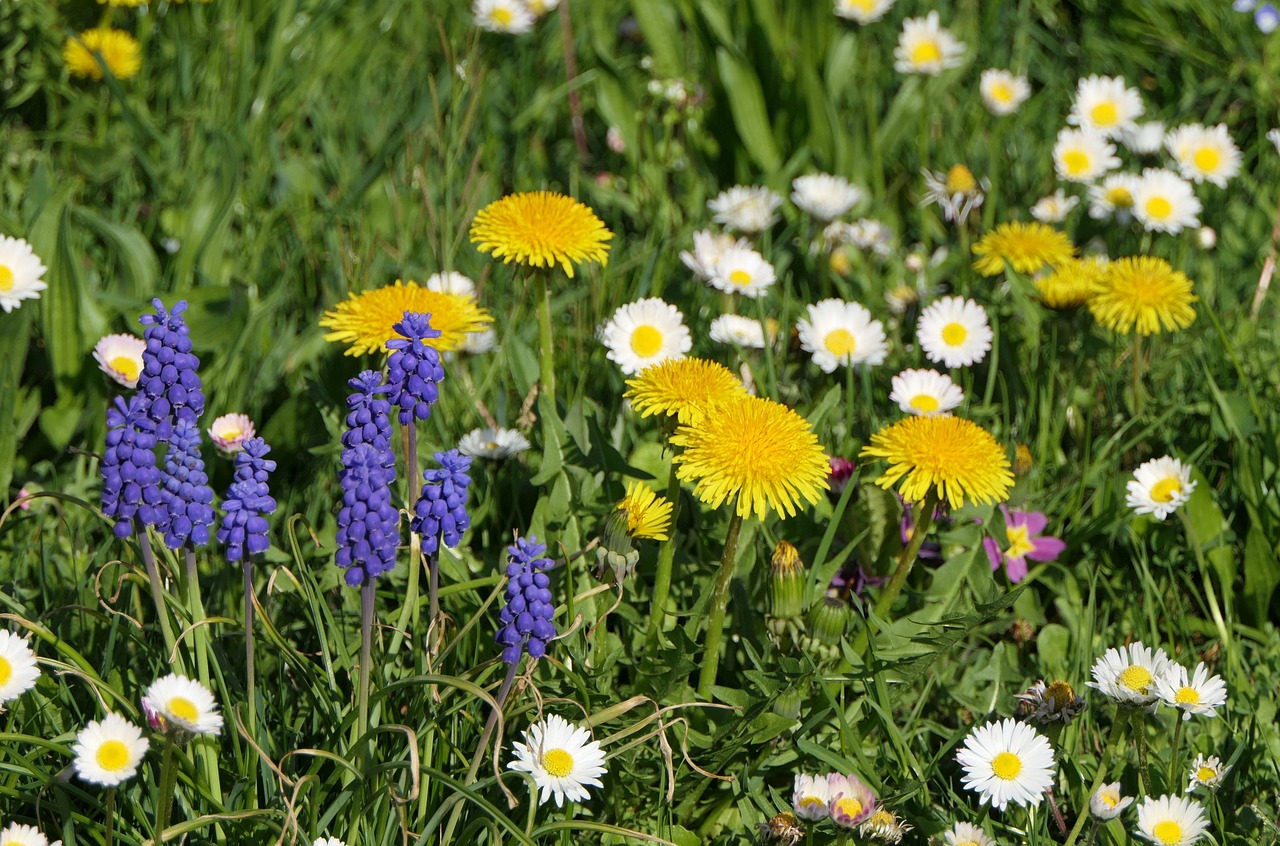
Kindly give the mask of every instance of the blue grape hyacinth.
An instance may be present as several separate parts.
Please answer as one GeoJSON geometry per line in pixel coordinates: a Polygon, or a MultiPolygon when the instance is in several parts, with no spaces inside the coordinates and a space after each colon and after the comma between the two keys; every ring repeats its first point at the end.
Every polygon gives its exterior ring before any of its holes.
{"type": "Polygon", "coordinates": [[[276,462],[265,457],[271,450],[263,438],[255,437],[245,441],[235,460],[235,477],[223,502],[225,514],[217,535],[218,541],[226,546],[226,557],[231,563],[262,552],[269,547],[267,516],[275,513],[277,502],[269,495],[268,475],[276,469],[276,462]]]}
{"type": "Polygon", "coordinates": [[[444,374],[439,352],[424,341],[441,337],[442,332],[431,327],[429,314],[405,312],[401,322],[394,324],[393,330],[403,337],[390,338],[385,344],[391,352],[388,361],[388,382],[392,403],[399,407],[399,422],[404,426],[415,420],[429,419],[431,408],[438,398],[438,383],[443,380],[444,374]]]}
{"type": "Polygon", "coordinates": [[[509,558],[507,569],[506,603],[500,613],[496,642],[503,647],[502,659],[509,664],[517,664],[525,651],[534,658],[545,656],[547,643],[556,636],[553,605],[549,576],[544,571],[552,565],[551,560],[542,556],[547,547],[531,535],[527,538],[517,538],[516,543],[508,548],[509,558]]]}
{"type": "Polygon", "coordinates": [[[166,511],[164,523],[158,527],[164,537],[165,544],[172,550],[189,545],[193,548],[207,545],[209,541],[209,530],[214,521],[213,498],[200,449],[200,430],[192,420],[179,418],[169,440],[162,480],[166,511]]]}
{"type": "Polygon", "coordinates": [[[470,527],[470,520],[466,507],[467,492],[471,479],[467,474],[473,459],[455,449],[444,452],[435,452],[434,457],[441,466],[439,470],[426,469],[423,473],[425,481],[415,507],[415,516],[411,523],[411,529],[422,536],[422,552],[432,556],[438,551],[441,538],[446,546],[456,547],[464,531],[470,527]]]}
{"type": "Polygon", "coordinates": [[[399,542],[398,511],[391,504],[390,473],[384,465],[384,455],[367,443],[344,451],[342,458],[343,468],[339,478],[343,492],[342,507],[338,515],[338,523],[336,563],[346,569],[346,582],[354,588],[394,568],[396,551],[399,542]]]}
{"type": "Polygon", "coordinates": [[[384,395],[390,388],[383,382],[380,373],[366,369],[347,383],[355,391],[348,396],[346,403],[349,410],[346,420],[347,429],[342,436],[343,447],[351,449],[361,444],[368,444],[381,454],[385,454],[393,466],[394,461],[391,449],[391,428],[389,416],[392,404],[384,395]]]}
{"type": "Polygon", "coordinates": [[[161,492],[161,471],[157,468],[154,450],[157,441],[154,422],[147,416],[148,403],[145,397],[135,393],[127,402],[118,396],[107,412],[108,432],[106,438],[106,448],[101,464],[103,513],[115,520],[113,529],[115,536],[122,539],[131,536],[135,517],[149,525],[159,525],[165,520],[165,507],[161,492]]]}
{"type": "Polygon", "coordinates": [[[157,436],[164,440],[169,438],[174,420],[187,420],[195,424],[204,411],[204,398],[201,380],[198,374],[199,360],[193,353],[188,328],[182,315],[187,307],[186,301],[180,301],[167,311],[160,298],[152,300],[156,313],[143,315],[138,319],[144,328],[143,370],[139,377],[137,390],[147,401],[148,414],[157,426],[157,436]]]}

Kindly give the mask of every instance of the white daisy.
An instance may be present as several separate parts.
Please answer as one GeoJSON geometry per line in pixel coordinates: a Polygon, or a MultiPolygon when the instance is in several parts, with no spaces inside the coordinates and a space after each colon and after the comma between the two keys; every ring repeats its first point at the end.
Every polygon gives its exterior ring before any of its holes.
{"type": "Polygon", "coordinates": [[[1165,456],[1144,462],[1134,473],[1134,478],[1127,483],[1126,504],[1138,514],[1151,514],[1157,519],[1162,521],[1170,514],[1189,500],[1197,483],[1191,479],[1191,467],[1170,456],[1165,456]]]}
{"type": "Polygon", "coordinates": [[[1201,803],[1193,799],[1165,795],[1158,798],[1146,797],[1138,807],[1138,828],[1137,835],[1161,846],[1190,846],[1200,840],[1208,825],[1201,803]]]}
{"type": "Polygon", "coordinates": [[[745,233],[754,234],[770,228],[777,219],[777,209],[783,202],[781,197],[766,187],[760,186],[744,186],[738,185],[724,191],[708,202],[708,207],[714,214],[714,220],[718,223],[745,233]]]}
{"type": "Polygon", "coordinates": [[[963,402],[964,396],[960,387],[956,385],[950,377],[935,370],[907,369],[893,377],[890,398],[904,412],[919,416],[932,416],[945,413],[957,407],[963,402]]]}
{"type": "Polygon", "coordinates": [[[1088,185],[1090,203],[1089,214],[1091,218],[1099,220],[1105,219],[1113,214],[1120,223],[1127,223],[1131,216],[1134,203],[1134,193],[1140,180],[1139,175],[1128,173],[1113,173],[1105,176],[1100,182],[1088,185]]]}
{"type": "Polygon", "coordinates": [[[1280,153],[1280,128],[1273,128],[1267,132],[1266,136],[1273,144],[1276,147],[1277,153],[1280,153]]]}
{"type": "Polygon", "coordinates": [[[1134,214],[1145,229],[1176,234],[1185,228],[1199,225],[1198,214],[1203,209],[1190,184],[1173,172],[1163,169],[1146,169],[1134,189],[1134,214]]]}
{"type": "Polygon", "coordinates": [[[1140,706],[1153,705],[1156,699],[1156,679],[1165,673],[1170,663],[1167,654],[1161,649],[1152,650],[1138,641],[1125,647],[1108,649],[1104,655],[1095,662],[1091,670],[1092,680],[1086,684],[1121,704],[1129,706],[1140,706]]]}
{"type": "Polygon", "coordinates": [[[475,458],[496,460],[508,458],[529,449],[531,445],[525,436],[516,431],[503,428],[494,429],[485,427],[472,430],[459,441],[457,448],[462,454],[475,458]]]}
{"type": "Polygon", "coordinates": [[[1077,93],[1067,123],[1097,132],[1107,137],[1114,137],[1133,128],[1144,110],[1138,90],[1128,87],[1123,78],[1092,75],[1078,81],[1077,93]]]}
{"type": "Polygon", "coordinates": [[[1035,203],[1031,210],[1031,215],[1037,220],[1044,223],[1060,223],[1079,204],[1079,197],[1066,195],[1062,189],[1058,189],[1054,194],[1042,198],[1035,203]]]}
{"type": "Polygon", "coordinates": [[[230,455],[242,450],[245,441],[255,436],[256,432],[253,422],[247,415],[239,413],[231,413],[216,418],[208,430],[208,434],[218,450],[223,453],[230,455]]]}
{"type": "Polygon", "coordinates": [[[917,334],[920,345],[930,361],[952,367],[970,366],[982,361],[989,350],[994,336],[984,309],[973,300],[949,295],[936,301],[922,311],[917,322],[917,334]]]}
{"type": "Polygon", "coordinates": [[[993,68],[982,71],[980,86],[980,91],[986,107],[993,115],[1006,116],[1015,112],[1030,96],[1030,88],[1026,78],[1014,74],[1007,70],[993,68]]]}
{"type": "Polygon", "coordinates": [[[40,674],[34,653],[29,647],[26,639],[6,630],[0,630],[0,704],[13,700],[34,686],[40,674]]]}
{"type": "Polygon", "coordinates": [[[101,720],[91,722],[77,734],[73,750],[75,757],[73,765],[77,775],[84,781],[105,786],[114,786],[133,777],[148,748],[148,742],[141,729],[117,713],[109,713],[101,720]]]}
{"type": "Polygon", "coordinates": [[[829,782],[826,776],[799,774],[794,776],[793,806],[796,816],[808,820],[820,820],[829,817],[828,802],[830,798],[829,782]]]}
{"type": "Polygon", "coordinates": [[[990,186],[984,181],[980,183],[969,168],[961,164],[955,164],[946,173],[924,170],[923,174],[927,190],[921,201],[921,207],[936,203],[944,210],[944,219],[963,226],[969,214],[983,204],[985,197],[984,189],[990,186]]]}
{"type": "Polygon", "coordinates": [[[776,274],[772,265],[758,252],[750,248],[734,247],[723,252],[708,282],[714,287],[725,292],[740,294],[753,299],[761,297],[776,282],[776,274]]]}
{"type": "Polygon", "coordinates": [[[46,836],[35,827],[16,823],[12,823],[0,832],[0,846],[61,846],[62,841],[56,841],[50,845],[46,836]]]}
{"type": "Polygon", "coordinates": [[[598,742],[592,740],[586,729],[575,727],[557,715],[549,715],[543,721],[533,724],[524,734],[524,743],[516,742],[514,748],[517,760],[509,764],[509,769],[532,774],[537,786],[541,791],[539,803],[544,804],[553,794],[558,808],[567,797],[570,801],[583,801],[590,796],[585,786],[603,787],[598,777],[607,773],[603,752],[598,742]]]}
{"type": "Polygon", "coordinates": [[[836,222],[829,225],[824,231],[824,237],[833,243],[852,244],[860,249],[884,256],[890,255],[892,248],[893,232],[887,225],[877,220],[864,218],[852,223],[836,222]]]}
{"type": "Polygon", "coordinates": [[[1197,245],[1203,250],[1211,250],[1216,247],[1218,239],[1217,233],[1212,227],[1206,226],[1202,226],[1195,232],[1196,241],[1197,245]]]}
{"type": "Polygon", "coordinates": [[[1224,765],[1217,756],[1206,756],[1199,754],[1193,761],[1190,773],[1190,779],[1186,792],[1190,792],[1200,786],[1216,789],[1232,766],[1224,765]]]}
{"type": "Polygon", "coordinates": [[[475,297],[476,291],[475,283],[472,279],[461,273],[453,271],[436,273],[427,278],[425,286],[430,290],[454,294],[460,296],[475,297]]]}
{"type": "Polygon", "coordinates": [[[793,191],[791,198],[796,206],[819,221],[828,222],[847,213],[863,196],[863,190],[843,177],[822,173],[799,176],[792,183],[793,191]]]}
{"type": "Polygon", "coordinates": [[[1002,811],[1011,803],[1023,806],[1039,804],[1046,790],[1052,786],[1055,766],[1053,749],[1046,738],[1029,725],[1011,718],[974,729],[966,738],[956,757],[966,772],[961,782],[966,788],[979,794],[980,803],[988,803],[1002,811]]]}
{"type": "Polygon", "coordinates": [[[1130,128],[1120,133],[1119,139],[1129,151],[1141,155],[1153,155],[1159,152],[1163,145],[1166,131],[1164,123],[1160,121],[1149,121],[1130,128]]]}
{"type": "Polygon", "coordinates": [[[693,234],[694,251],[681,251],[680,256],[682,261],[700,280],[707,281],[714,274],[721,258],[726,251],[733,248],[750,249],[752,244],[745,239],[737,238],[727,233],[719,233],[708,230],[701,230],[693,234]]]}
{"type": "Polygon", "coordinates": [[[714,319],[710,325],[709,334],[712,340],[719,343],[750,348],[762,349],[765,345],[765,333],[760,321],[734,314],[723,314],[714,319]]]}
{"type": "Polygon", "coordinates": [[[1173,663],[1165,673],[1155,680],[1157,695],[1166,705],[1183,710],[1183,720],[1189,719],[1194,714],[1210,717],[1217,717],[1217,709],[1225,705],[1227,696],[1226,685],[1220,676],[1210,674],[1205,664],[1200,662],[1190,677],[1185,667],[1173,663]]]}
{"type": "Polygon", "coordinates": [[[873,791],[855,775],[847,775],[833,772],[827,774],[828,790],[828,811],[833,823],[842,828],[854,828],[866,820],[875,812],[877,805],[876,797],[873,791]]]}
{"type": "Polygon", "coordinates": [[[951,829],[943,833],[944,841],[947,846],[995,846],[995,841],[985,833],[983,829],[973,824],[958,821],[951,829]]]}
{"type": "Polygon", "coordinates": [[[1115,148],[1100,132],[1078,129],[1064,129],[1059,132],[1053,152],[1056,172],[1064,180],[1081,183],[1090,182],[1103,176],[1106,172],[1119,166],[1120,161],[1115,155],[1115,148]]]}
{"type": "Polygon", "coordinates": [[[459,349],[466,354],[476,355],[486,353],[497,347],[498,339],[496,332],[490,327],[480,331],[467,333],[459,349]]]}
{"type": "Polygon", "coordinates": [[[558,8],[559,0],[525,0],[527,8],[537,17],[541,17],[558,8]]]}
{"type": "Polygon", "coordinates": [[[1242,160],[1241,152],[1229,134],[1226,126],[1222,123],[1210,128],[1198,124],[1187,124],[1170,131],[1165,140],[1166,147],[1176,160],[1183,176],[1195,182],[1210,182],[1219,187],[1225,187],[1228,181],[1240,172],[1242,160]]]}
{"type": "Polygon", "coordinates": [[[118,383],[131,389],[135,389],[143,366],[142,354],[146,347],[146,340],[128,334],[111,334],[103,337],[95,344],[93,355],[101,370],[118,383]]]}
{"type": "Polygon", "coordinates": [[[807,306],[807,317],[797,321],[797,328],[802,348],[813,355],[813,360],[824,372],[831,373],[840,365],[881,365],[887,354],[886,336],[881,322],[873,319],[869,311],[860,304],[836,299],[827,299],[807,306]]]}
{"type": "Polygon", "coordinates": [[[493,32],[516,35],[528,33],[532,29],[536,19],[522,0],[473,0],[472,11],[475,24],[483,29],[493,32]]]}
{"type": "Polygon", "coordinates": [[[1106,821],[1116,818],[1134,801],[1133,797],[1122,797],[1119,782],[1101,785],[1090,797],[1090,811],[1093,816],[1102,821],[1106,821]]]}
{"type": "Polygon", "coordinates": [[[835,0],[835,14],[840,17],[864,25],[878,20],[884,16],[894,4],[894,0],[835,0]]]}
{"type": "Polygon", "coordinates": [[[337,838],[329,837],[322,838],[317,838],[311,846],[346,846],[345,842],[337,838]]]}
{"type": "Polygon", "coordinates": [[[649,298],[621,306],[598,332],[599,339],[608,349],[607,358],[617,364],[625,375],[634,375],[649,366],[670,359],[683,359],[693,344],[679,309],[658,298],[649,298]]]}
{"type": "Polygon", "coordinates": [[[932,10],[925,18],[905,18],[898,45],[895,49],[895,68],[898,72],[936,75],[947,69],[956,67],[962,63],[965,45],[956,39],[952,33],[940,26],[938,13],[932,10]]]}
{"type": "Polygon", "coordinates": [[[175,674],[170,674],[152,683],[141,702],[148,715],[161,718],[163,722],[193,734],[219,734],[223,724],[223,718],[217,711],[217,703],[212,693],[197,681],[175,674]]]}
{"type": "Polygon", "coordinates": [[[30,244],[22,239],[0,236],[0,307],[7,313],[21,306],[22,299],[39,299],[39,292],[47,289],[47,284],[40,279],[47,269],[33,251],[30,244]]]}

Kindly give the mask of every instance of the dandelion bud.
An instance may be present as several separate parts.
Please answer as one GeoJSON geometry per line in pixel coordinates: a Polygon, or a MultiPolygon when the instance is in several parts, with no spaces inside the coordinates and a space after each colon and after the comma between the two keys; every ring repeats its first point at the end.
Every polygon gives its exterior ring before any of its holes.
{"type": "Polygon", "coordinates": [[[809,629],[820,644],[831,645],[838,644],[844,636],[851,614],[849,603],[837,596],[827,595],[811,608],[809,618],[809,629]]]}
{"type": "Polygon", "coordinates": [[[1016,448],[1015,455],[1014,471],[1016,476],[1023,477],[1030,473],[1033,468],[1034,464],[1028,445],[1023,444],[1018,444],[1016,448]]]}
{"type": "Polygon", "coordinates": [[[805,568],[796,548],[785,540],[779,540],[770,560],[771,576],[770,606],[772,618],[780,620],[791,620],[802,616],[805,568]]]}

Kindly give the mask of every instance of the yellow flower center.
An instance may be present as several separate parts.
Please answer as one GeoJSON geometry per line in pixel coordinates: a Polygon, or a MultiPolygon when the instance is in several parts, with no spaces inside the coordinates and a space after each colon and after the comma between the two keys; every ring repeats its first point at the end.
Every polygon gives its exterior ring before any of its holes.
{"type": "Polygon", "coordinates": [[[1075,699],[1074,691],[1070,684],[1064,681],[1055,681],[1047,687],[1044,698],[1051,708],[1056,710],[1064,707],[1072,703],[1075,699]]]}
{"type": "Polygon", "coordinates": [[[641,325],[634,330],[631,337],[631,346],[634,353],[643,358],[652,357],[662,348],[663,336],[660,330],[650,325],[641,325]]]}
{"type": "Polygon", "coordinates": [[[108,366],[129,381],[133,381],[137,380],[140,374],[140,362],[136,359],[130,356],[124,355],[120,355],[113,358],[108,362],[108,366]]]}
{"type": "Polygon", "coordinates": [[[965,326],[957,322],[953,322],[946,325],[941,332],[944,343],[950,346],[958,346],[964,343],[968,335],[968,331],[965,326]]]}
{"type": "Polygon", "coordinates": [[[1004,553],[1010,558],[1022,558],[1035,548],[1029,538],[1029,530],[1024,526],[1006,528],[1006,536],[1009,542],[1009,546],[1004,553]]]}
{"type": "Polygon", "coordinates": [[[562,748],[554,748],[543,753],[541,761],[543,767],[551,776],[559,778],[567,777],[574,769],[574,760],[571,754],[562,748]]]}
{"type": "Polygon", "coordinates": [[[1194,687],[1186,686],[1179,689],[1175,695],[1175,703],[1178,705],[1190,705],[1192,706],[1199,705],[1201,701],[1201,697],[1198,691],[1194,687]]]}
{"type": "Polygon", "coordinates": [[[1094,106],[1090,114],[1093,123],[1098,126],[1109,126],[1113,124],[1117,121],[1119,115],[1115,104],[1111,102],[1103,102],[1094,106]]]}
{"type": "Polygon", "coordinates": [[[1012,87],[1007,84],[1002,82],[998,82],[993,85],[991,89],[991,94],[992,98],[1002,103],[1009,103],[1013,98],[1013,92],[1012,87]]]}
{"type": "Polygon", "coordinates": [[[13,289],[14,283],[14,276],[12,270],[6,265],[0,264],[0,292],[7,292],[13,289]]]}
{"type": "Polygon", "coordinates": [[[1148,686],[1154,678],[1149,670],[1139,665],[1131,665],[1119,675],[1118,680],[1123,686],[1134,692],[1145,693],[1148,686]]]}
{"type": "Polygon", "coordinates": [[[864,13],[870,13],[875,7],[876,0],[846,0],[846,6],[862,11],[864,13]]]}
{"type": "Polygon", "coordinates": [[[1159,822],[1153,827],[1152,832],[1158,842],[1167,846],[1171,846],[1181,842],[1183,838],[1181,826],[1177,822],[1170,820],[1164,820],[1159,822]]]}
{"type": "Polygon", "coordinates": [[[1197,769],[1196,774],[1197,779],[1202,782],[1207,782],[1213,779],[1217,776],[1217,772],[1212,768],[1205,766],[1203,766],[1197,769]]]}
{"type": "Polygon", "coordinates": [[[942,58],[942,52],[937,42],[932,40],[927,40],[919,43],[911,50],[910,59],[914,65],[919,66],[939,62],[942,58]]]}
{"type": "Polygon", "coordinates": [[[1157,220],[1165,220],[1171,216],[1173,209],[1172,203],[1167,198],[1161,197],[1153,197],[1146,202],[1146,211],[1148,215],[1157,220]]]}
{"type": "Polygon", "coordinates": [[[836,806],[839,811],[851,818],[855,818],[862,813],[864,806],[858,799],[850,797],[842,797],[837,801],[836,806]]]}
{"type": "Polygon", "coordinates": [[[116,772],[124,768],[128,765],[130,758],[128,747],[121,741],[112,739],[106,741],[99,746],[95,756],[96,762],[105,770],[109,772],[116,772]]]}
{"type": "Polygon", "coordinates": [[[856,345],[855,337],[846,329],[840,328],[827,334],[824,340],[824,345],[829,352],[835,356],[840,357],[850,355],[854,352],[856,345]]]}
{"type": "Polygon", "coordinates": [[[1006,781],[1011,781],[1019,775],[1022,769],[1022,763],[1018,755],[1005,751],[995,756],[992,762],[992,768],[995,776],[1006,781]]]}
{"type": "Polygon", "coordinates": [[[827,803],[815,796],[806,796],[801,800],[799,804],[802,809],[813,807],[823,806],[827,803]]]}
{"type": "Polygon", "coordinates": [[[191,724],[196,723],[199,717],[199,712],[194,703],[183,697],[174,697],[169,700],[167,710],[168,714],[184,722],[191,724]]]}
{"type": "Polygon", "coordinates": [[[1103,804],[1105,804],[1108,809],[1114,809],[1119,802],[1119,794],[1105,793],[1100,797],[1103,804]]]}
{"type": "Polygon", "coordinates": [[[504,7],[497,7],[491,13],[492,19],[498,24],[504,27],[510,26],[514,18],[512,11],[504,7]]]}
{"type": "Polygon", "coordinates": [[[1219,167],[1221,163],[1221,158],[1220,153],[1216,149],[1209,147],[1203,147],[1196,151],[1193,157],[1193,161],[1196,167],[1202,171],[1209,173],[1216,171],[1219,167]]]}
{"type": "Polygon", "coordinates": [[[495,450],[499,449],[499,444],[495,441],[490,441],[485,444],[486,449],[491,450],[495,450]]]}
{"type": "Polygon", "coordinates": [[[1106,198],[1114,207],[1121,208],[1130,208],[1133,204],[1133,198],[1131,193],[1126,187],[1116,186],[1109,189],[1106,194],[1106,198]]]}
{"type": "Polygon", "coordinates": [[[1152,487],[1150,494],[1153,500],[1164,503],[1171,502],[1175,496],[1181,493],[1182,487],[1179,480],[1173,477],[1169,477],[1161,480],[1152,487]]]}
{"type": "Polygon", "coordinates": [[[939,403],[936,397],[932,395],[924,393],[920,393],[912,397],[909,404],[913,408],[922,413],[927,414],[937,411],[939,407],[939,403]]]}
{"type": "Polygon", "coordinates": [[[736,285],[745,286],[750,285],[752,281],[752,277],[750,273],[740,269],[732,271],[729,275],[729,280],[736,285]]]}
{"type": "Polygon", "coordinates": [[[1063,164],[1069,175],[1078,176],[1088,170],[1090,166],[1090,159],[1087,153],[1081,150],[1069,150],[1063,154],[1063,164]]]}
{"type": "Polygon", "coordinates": [[[881,827],[892,826],[894,822],[893,816],[889,811],[881,810],[874,813],[868,822],[868,825],[874,827],[881,827]]]}
{"type": "Polygon", "coordinates": [[[0,686],[7,684],[11,679],[13,674],[12,665],[10,661],[2,656],[0,656],[0,686]]]}
{"type": "Polygon", "coordinates": [[[976,841],[969,840],[964,841],[956,842],[955,846],[980,846],[976,841]]]}
{"type": "Polygon", "coordinates": [[[960,163],[951,167],[947,172],[946,183],[947,191],[952,194],[960,193],[967,194],[974,192],[977,188],[977,181],[970,169],[960,163]]]}
{"type": "Polygon", "coordinates": [[[232,427],[224,430],[220,433],[220,437],[227,441],[235,441],[242,437],[244,433],[239,427],[232,427]]]}

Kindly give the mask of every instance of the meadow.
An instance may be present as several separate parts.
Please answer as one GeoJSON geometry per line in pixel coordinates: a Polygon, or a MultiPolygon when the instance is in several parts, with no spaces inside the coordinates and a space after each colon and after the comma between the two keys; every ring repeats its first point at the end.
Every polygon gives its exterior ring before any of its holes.
{"type": "Polygon", "coordinates": [[[187,843],[364,846],[427,844],[1270,844],[1280,843],[1280,351],[1273,280],[1280,229],[1280,15],[1270,3],[827,0],[474,0],[1,1],[0,21],[0,846],[187,843]]]}

